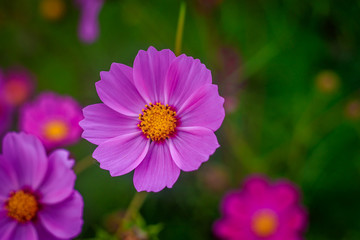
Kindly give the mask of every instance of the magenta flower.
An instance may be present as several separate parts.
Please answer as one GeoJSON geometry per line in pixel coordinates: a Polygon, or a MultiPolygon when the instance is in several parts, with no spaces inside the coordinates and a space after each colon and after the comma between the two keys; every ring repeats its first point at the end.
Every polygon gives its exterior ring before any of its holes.
{"type": "Polygon", "coordinates": [[[43,93],[33,102],[25,104],[20,111],[20,117],[19,121],[21,130],[36,136],[42,141],[47,150],[58,147],[68,145],[75,143],[80,139],[82,130],[78,124],[83,118],[81,108],[75,100],[68,96],[61,96],[54,93],[43,93]]]}
{"type": "Polygon", "coordinates": [[[74,190],[75,175],[71,168],[74,164],[74,160],[69,159],[69,153],[65,150],[57,150],[47,156],[44,148],[40,141],[35,137],[24,133],[9,133],[4,137],[3,144],[3,153],[0,157],[0,231],[1,239],[6,240],[16,239],[17,240],[52,240],[69,239],[78,235],[81,231],[82,223],[83,201],[81,196],[78,192],[74,190]]]}
{"type": "Polygon", "coordinates": [[[32,74],[27,70],[23,68],[13,68],[1,76],[4,76],[0,80],[0,92],[4,99],[9,105],[14,106],[18,106],[25,102],[31,95],[34,90],[34,78],[32,74]]]}
{"type": "Polygon", "coordinates": [[[103,5],[104,1],[105,0],[75,0],[76,3],[80,9],[81,13],[80,12],[80,17],[78,29],[78,36],[81,41],[89,44],[95,42],[98,37],[99,33],[99,29],[98,16],[103,5]]]}
{"type": "Polygon", "coordinates": [[[248,240],[299,240],[304,238],[302,236],[306,226],[306,214],[299,201],[300,196],[299,192],[295,186],[289,182],[285,181],[279,181],[271,185],[266,178],[258,177],[250,177],[245,183],[241,191],[235,191],[229,194],[223,199],[222,208],[223,218],[217,221],[214,226],[214,231],[217,236],[222,239],[233,240],[237,239],[248,240]]]}
{"type": "Polygon", "coordinates": [[[110,171],[111,176],[117,176],[129,173],[134,169],[134,186],[139,191],[159,191],[166,187],[172,188],[180,173],[180,169],[184,171],[192,171],[199,168],[219,146],[214,132],[219,128],[224,118],[223,98],[219,96],[217,86],[212,84],[211,72],[197,59],[183,55],[176,57],[173,52],[167,49],[159,51],[152,47],[146,51],[140,50],[135,59],[133,68],[117,63],[112,64],[109,72],[100,72],[101,80],[96,83],[97,92],[103,103],[88,106],[83,110],[85,119],[79,123],[84,130],[83,137],[98,146],[92,156],[100,162],[100,167],[110,171]]]}

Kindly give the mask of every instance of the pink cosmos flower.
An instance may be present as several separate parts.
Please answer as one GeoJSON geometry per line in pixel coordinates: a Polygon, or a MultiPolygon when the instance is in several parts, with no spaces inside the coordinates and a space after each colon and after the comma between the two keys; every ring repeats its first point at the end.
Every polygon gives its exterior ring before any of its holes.
{"type": "Polygon", "coordinates": [[[172,188],[180,173],[180,169],[184,171],[191,171],[195,170],[212,155],[219,146],[214,132],[219,128],[224,118],[223,98],[219,96],[217,86],[212,84],[211,72],[198,60],[184,54],[177,57],[169,49],[158,51],[151,46],[147,51],[140,50],[135,58],[133,68],[117,63],[113,63],[109,72],[100,72],[101,80],[96,83],[96,88],[99,96],[103,103],[87,106],[83,111],[85,119],[79,123],[84,130],[82,137],[98,146],[92,156],[100,162],[100,167],[110,171],[111,176],[117,176],[129,173],[134,169],[134,184],[137,191],[159,191],[166,187],[172,188]]]}
{"type": "Polygon", "coordinates": [[[42,141],[47,150],[58,147],[68,145],[75,143],[80,139],[82,130],[78,124],[83,118],[81,108],[77,102],[72,98],[68,96],[62,96],[49,92],[39,95],[33,102],[25,104],[20,111],[20,117],[19,121],[21,130],[36,136],[42,141]]]}
{"type": "Polygon", "coordinates": [[[18,106],[25,102],[29,98],[32,93],[34,89],[34,78],[32,74],[27,70],[23,68],[12,68],[4,74],[0,83],[0,92],[4,99],[9,105],[14,106],[18,106]]]}
{"type": "Polygon", "coordinates": [[[271,184],[263,177],[255,176],[249,178],[244,184],[243,189],[239,191],[235,191],[229,194],[223,199],[222,208],[223,218],[217,221],[214,226],[214,231],[217,236],[222,239],[233,240],[237,239],[248,240],[299,240],[304,238],[302,236],[305,229],[307,216],[299,201],[300,196],[299,192],[295,186],[289,182],[285,181],[281,181],[271,184]]]}
{"type": "Polygon", "coordinates": [[[65,150],[57,150],[47,156],[44,148],[40,141],[34,136],[22,133],[9,133],[4,137],[3,144],[3,152],[0,156],[0,236],[1,240],[52,240],[69,239],[74,237],[80,233],[83,222],[82,218],[83,206],[83,201],[81,196],[78,192],[74,190],[75,175],[71,168],[74,164],[74,160],[69,159],[69,153],[65,150]]]}
{"type": "Polygon", "coordinates": [[[76,3],[80,9],[81,13],[80,14],[80,19],[78,29],[78,35],[80,40],[85,43],[90,43],[88,44],[95,42],[98,37],[99,33],[99,29],[98,16],[103,5],[104,1],[105,0],[75,0],[76,3]]]}

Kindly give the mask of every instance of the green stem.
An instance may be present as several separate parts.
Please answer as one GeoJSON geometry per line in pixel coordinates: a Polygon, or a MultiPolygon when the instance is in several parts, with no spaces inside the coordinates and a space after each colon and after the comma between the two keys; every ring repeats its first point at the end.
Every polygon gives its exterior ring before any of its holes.
{"type": "Polygon", "coordinates": [[[125,226],[126,223],[135,218],[144,202],[148,193],[146,192],[136,192],[128,207],[122,220],[119,225],[115,235],[119,238],[121,239],[121,234],[123,233],[125,226]]]}
{"type": "Polygon", "coordinates": [[[183,1],[181,4],[180,9],[178,21],[176,36],[175,43],[175,53],[178,57],[179,54],[180,56],[182,43],[184,26],[186,11],[186,3],[183,1]]]}

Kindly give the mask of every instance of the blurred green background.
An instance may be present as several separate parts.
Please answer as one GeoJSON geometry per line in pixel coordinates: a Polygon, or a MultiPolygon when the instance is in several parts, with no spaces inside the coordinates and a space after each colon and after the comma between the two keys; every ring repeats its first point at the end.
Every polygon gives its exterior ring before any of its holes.
{"type": "MultiPolygon", "coordinates": [[[[174,187],[148,196],[140,212],[148,225],[142,230],[155,233],[161,228],[158,239],[213,239],[211,228],[213,221],[220,217],[218,202],[229,189],[239,188],[244,177],[253,173],[264,173],[273,179],[287,178],[299,185],[302,190],[303,202],[309,212],[309,223],[305,239],[326,240],[332,239],[351,240],[360,240],[360,43],[360,1],[346,1],[256,0],[250,1],[228,0],[194,0],[187,3],[182,52],[199,59],[212,71],[214,82],[219,85],[221,95],[225,97],[227,114],[222,127],[217,133],[221,147],[198,171],[181,174],[174,187]]],[[[100,35],[97,41],[90,45],[81,43],[77,37],[79,11],[71,0],[60,0],[66,8],[56,19],[47,19],[40,7],[44,0],[0,0],[0,65],[3,69],[20,64],[31,70],[37,78],[37,93],[47,90],[73,96],[84,106],[99,102],[94,85],[99,79],[99,71],[108,71],[112,62],[124,63],[131,66],[138,50],[154,46],[158,49],[169,48],[174,50],[174,44],[180,1],[116,0],[106,0],[99,17],[100,35]]],[[[78,174],[76,187],[84,197],[85,205],[84,214],[85,222],[80,239],[109,239],[103,231],[111,231],[118,212],[124,212],[135,192],[132,182],[132,174],[114,178],[94,164],[78,174]]],[[[84,140],[68,149],[79,162],[91,154],[95,146],[84,140]]]]}

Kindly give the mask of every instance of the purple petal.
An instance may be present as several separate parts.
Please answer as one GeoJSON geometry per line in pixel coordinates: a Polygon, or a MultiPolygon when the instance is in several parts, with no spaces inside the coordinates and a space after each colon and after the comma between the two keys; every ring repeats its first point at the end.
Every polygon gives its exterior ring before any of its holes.
{"type": "Polygon", "coordinates": [[[4,137],[3,142],[3,153],[4,159],[7,163],[7,164],[11,165],[17,174],[18,179],[19,183],[19,187],[29,186],[36,190],[42,181],[45,175],[47,168],[48,164],[48,160],[43,146],[40,141],[34,136],[23,133],[9,133],[4,137]]]}
{"type": "Polygon", "coordinates": [[[86,139],[90,142],[99,145],[108,140],[115,137],[122,135],[136,132],[139,130],[137,126],[138,118],[129,117],[118,113],[105,105],[106,104],[96,104],[85,107],[83,111],[85,118],[79,124],[84,130],[82,137],[86,139]]]}
{"type": "Polygon", "coordinates": [[[39,238],[40,240],[44,239],[45,240],[66,240],[68,239],[60,238],[56,237],[53,235],[47,230],[45,228],[40,222],[41,221],[36,221],[35,224],[34,224],[39,238]]]}
{"type": "Polygon", "coordinates": [[[80,194],[76,191],[74,191],[73,195],[72,195],[64,201],[57,204],[51,205],[44,205],[43,209],[39,212],[38,216],[42,224],[50,233],[59,238],[72,238],[78,235],[81,231],[82,226],[83,222],[82,218],[83,210],[83,200],[80,194]]]}
{"type": "Polygon", "coordinates": [[[174,53],[168,49],[158,51],[153,47],[149,47],[147,51],[140,50],[137,55],[134,61],[134,73],[134,81],[135,85],[139,91],[146,101],[148,103],[152,102],[152,103],[160,101],[160,102],[164,103],[165,99],[164,92],[164,88],[166,76],[167,72],[172,61],[176,58],[174,53]]]}
{"type": "Polygon", "coordinates": [[[199,59],[194,59],[183,54],[182,54],[173,61],[170,66],[166,76],[165,89],[165,102],[173,106],[177,106],[179,109],[183,103],[197,90],[203,87],[212,82],[211,72],[207,69],[205,65],[201,63],[199,59]]]}
{"type": "Polygon", "coordinates": [[[73,171],[69,167],[66,162],[70,161],[69,160],[69,152],[65,150],[55,150],[49,157],[49,164],[47,173],[42,184],[39,188],[39,191],[42,195],[41,202],[46,204],[50,204],[57,203],[63,200],[71,195],[73,191],[76,177],[73,171]]]}
{"type": "Polygon", "coordinates": [[[9,194],[13,191],[17,190],[19,188],[19,184],[17,178],[16,173],[8,162],[4,160],[4,158],[1,154],[0,157],[0,204],[1,206],[1,201],[6,201],[9,196],[9,194]]]}
{"type": "Polygon", "coordinates": [[[171,154],[173,160],[180,169],[184,171],[192,171],[198,169],[202,163],[208,160],[210,155],[212,155],[219,146],[217,139],[215,135],[212,130],[206,128],[200,127],[178,127],[177,129],[178,131],[175,137],[169,140],[169,146],[171,154]]]}
{"type": "Polygon", "coordinates": [[[159,144],[153,142],[150,147],[148,155],[146,156],[144,160],[135,170],[133,179],[135,187],[137,191],[149,191],[157,192],[161,190],[166,187],[171,188],[178,178],[180,173],[180,169],[176,166],[171,157],[170,152],[166,144],[159,144]]]}
{"type": "Polygon", "coordinates": [[[6,240],[10,239],[10,237],[16,228],[17,224],[17,222],[12,219],[8,217],[6,211],[2,211],[1,209],[0,214],[0,235],[1,239],[6,240]]]}
{"type": "Polygon", "coordinates": [[[21,224],[17,224],[16,228],[13,232],[12,237],[9,239],[24,240],[37,240],[39,239],[35,228],[32,222],[28,222],[28,223],[21,224]]]}
{"type": "Polygon", "coordinates": [[[181,120],[182,126],[200,126],[208,128],[215,131],[219,128],[225,116],[225,111],[223,106],[224,102],[223,98],[219,96],[218,92],[218,88],[216,85],[208,84],[201,88],[192,95],[186,101],[178,111],[178,115],[181,120]]]}
{"type": "Polygon", "coordinates": [[[111,176],[119,176],[128,173],[134,169],[142,162],[148,151],[150,141],[143,136],[142,132],[132,133],[133,134],[122,135],[104,142],[95,149],[93,156],[96,160],[100,162],[100,167],[110,171],[111,176]]]}
{"type": "Polygon", "coordinates": [[[118,112],[128,116],[138,116],[147,103],[146,102],[139,93],[135,87],[133,81],[133,69],[125,65],[117,63],[113,63],[111,66],[110,71],[102,71],[100,74],[101,80],[96,83],[96,88],[99,96],[102,101],[109,107],[118,112]]]}

